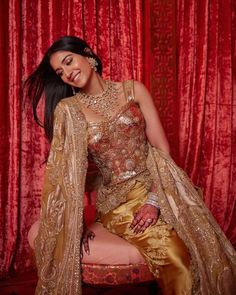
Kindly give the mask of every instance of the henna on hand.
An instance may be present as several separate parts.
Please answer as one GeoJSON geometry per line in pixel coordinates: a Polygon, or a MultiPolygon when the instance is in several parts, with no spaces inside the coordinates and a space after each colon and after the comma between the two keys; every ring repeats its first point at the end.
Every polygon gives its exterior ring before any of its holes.
{"type": "Polygon", "coordinates": [[[82,251],[81,252],[83,258],[83,251],[85,251],[89,256],[90,252],[89,245],[89,240],[93,240],[95,236],[95,233],[88,228],[86,227],[85,226],[83,235],[82,240],[82,248],[81,246],[82,251]]]}
{"type": "Polygon", "coordinates": [[[134,233],[138,234],[139,233],[143,232],[149,227],[153,225],[157,222],[160,212],[161,211],[157,208],[149,204],[145,204],[135,213],[134,218],[130,226],[131,229],[133,229],[134,233]]]}

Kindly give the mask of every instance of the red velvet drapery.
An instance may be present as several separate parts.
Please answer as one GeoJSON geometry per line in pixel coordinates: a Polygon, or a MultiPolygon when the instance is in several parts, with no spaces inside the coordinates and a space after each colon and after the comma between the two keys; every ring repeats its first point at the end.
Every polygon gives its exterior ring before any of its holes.
{"type": "Polygon", "coordinates": [[[151,1],[151,45],[148,57],[152,56],[151,91],[156,103],[172,149],[172,154],[177,162],[184,168],[196,184],[202,188],[205,202],[232,243],[236,247],[236,106],[236,1],[204,0],[199,1],[191,0],[177,0],[159,1],[151,1]]]}
{"type": "Polygon", "coordinates": [[[69,34],[81,36],[87,40],[102,59],[104,66],[104,76],[117,80],[132,78],[147,82],[154,97],[169,139],[175,159],[185,168],[198,185],[203,187],[206,202],[232,242],[236,243],[235,210],[235,149],[235,121],[232,116],[235,112],[235,66],[235,55],[236,11],[234,1],[217,1],[171,0],[166,1],[156,0],[120,0],[86,0],[51,1],[37,0],[7,1],[0,1],[0,86],[0,162],[0,192],[1,196],[0,235],[0,275],[5,276],[10,270],[23,271],[32,268],[27,241],[27,232],[32,223],[38,218],[41,188],[44,167],[43,163],[47,153],[47,145],[42,131],[33,121],[28,103],[22,104],[22,82],[40,60],[43,54],[52,41],[61,36],[69,34]],[[143,39],[146,40],[145,53],[143,39]]]}
{"type": "Polygon", "coordinates": [[[180,125],[179,130],[180,154],[180,162],[196,184],[203,188],[205,202],[231,241],[236,245],[236,143],[236,62],[235,56],[236,52],[235,40],[236,34],[236,2],[229,0],[201,1],[187,0],[178,0],[177,15],[177,30],[178,36],[177,40],[178,56],[178,96],[180,125]]]}

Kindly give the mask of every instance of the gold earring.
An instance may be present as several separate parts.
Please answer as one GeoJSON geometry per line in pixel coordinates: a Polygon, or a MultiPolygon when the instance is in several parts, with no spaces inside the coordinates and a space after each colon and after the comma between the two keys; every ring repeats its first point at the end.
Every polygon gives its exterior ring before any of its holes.
{"type": "Polygon", "coordinates": [[[92,69],[96,72],[97,70],[98,63],[95,58],[91,57],[87,57],[87,59],[92,69]]]}

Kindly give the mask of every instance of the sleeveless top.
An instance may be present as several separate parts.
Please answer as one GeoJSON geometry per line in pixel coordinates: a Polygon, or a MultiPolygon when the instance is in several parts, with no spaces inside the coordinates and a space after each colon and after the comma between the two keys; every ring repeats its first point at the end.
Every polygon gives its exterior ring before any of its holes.
{"type": "Polygon", "coordinates": [[[139,107],[134,100],[133,81],[127,81],[123,83],[125,93],[126,102],[110,120],[94,123],[88,122],[88,147],[90,155],[92,155],[93,160],[101,172],[103,181],[98,191],[97,200],[97,210],[104,214],[113,209],[125,201],[125,196],[132,188],[137,180],[142,181],[146,186],[148,190],[151,185],[151,181],[149,173],[146,166],[146,162],[148,153],[148,145],[145,130],[145,120],[139,107]]]}

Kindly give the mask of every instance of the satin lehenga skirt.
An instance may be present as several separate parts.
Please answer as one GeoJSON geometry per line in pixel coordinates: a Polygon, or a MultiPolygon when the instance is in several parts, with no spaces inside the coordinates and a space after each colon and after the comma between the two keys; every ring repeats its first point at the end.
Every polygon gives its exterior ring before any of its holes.
{"type": "Polygon", "coordinates": [[[136,234],[130,229],[130,225],[134,217],[135,212],[145,203],[147,196],[147,192],[145,186],[140,182],[136,182],[135,186],[127,196],[127,201],[108,213],[100,216],[100,219],[104,227],[105,227],[111,232],[118,235],[137,247],[140,252],[144,257],[151,271],[157,279],[164,295],[190,295],[192,288],[192,280],[190,268],[190,256],[188,250],[182,240],[177,235],[173,227],[165,223],[160,214],[160,216],[156,224],[149,227],[142,233],[136,234]]]}

